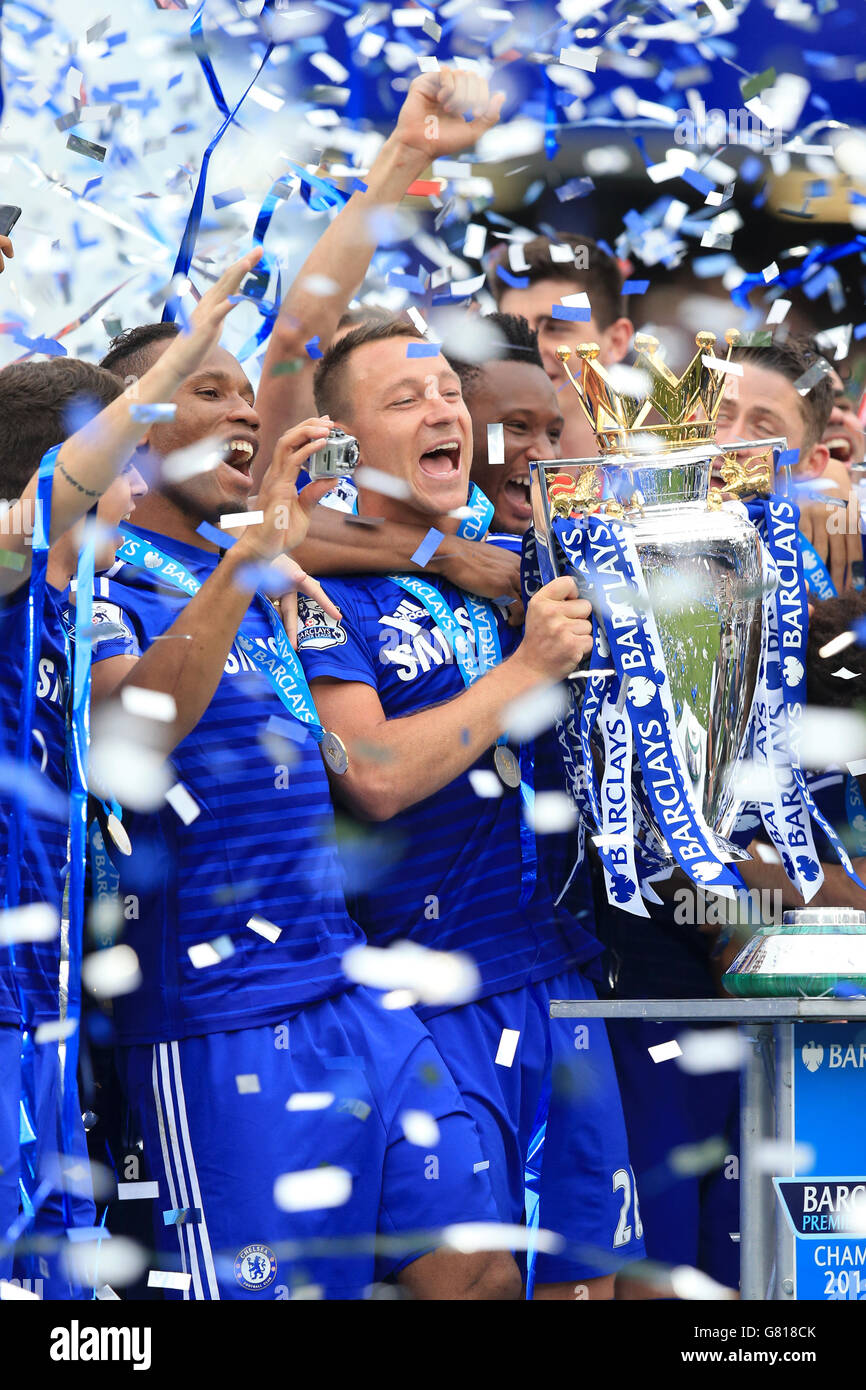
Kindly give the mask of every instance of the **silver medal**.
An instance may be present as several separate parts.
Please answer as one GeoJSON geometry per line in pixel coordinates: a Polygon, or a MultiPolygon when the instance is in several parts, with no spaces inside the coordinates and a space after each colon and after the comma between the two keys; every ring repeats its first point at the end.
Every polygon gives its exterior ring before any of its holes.
{"type": "Polygon", "coordinates": [[[349,763],[347,750],[340,738],[332,732],[326,731],[320,745],[323,758],[326,764],[335,774],[342,775],[347,771],[349,763]]]}
{"type": "Polygon", "coordinates": [[[127,832],[119,818],[112,812],[108,816],[106,829],[112,841],[121,854],[127,856],[132,854],[132,844],[127,832]]]}
{"type": "Polygon", "coordinates": [[[494,750],[494,765],[500,778],[505,785],[511,788],[519,788],[521,781],[521,774],[519,760],[513,751],[505,745],[499,743],[494,750]]]}

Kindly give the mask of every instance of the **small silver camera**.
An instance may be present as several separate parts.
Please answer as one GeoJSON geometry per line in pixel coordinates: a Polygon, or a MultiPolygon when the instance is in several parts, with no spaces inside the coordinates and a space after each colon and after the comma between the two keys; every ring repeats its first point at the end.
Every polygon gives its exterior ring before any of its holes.
{"type": "Polygon", "coordinates": [[[357,466],[359,459],[359,447],[356,439],[339,429],[334,428],[329,431],[327,440],[322,447],[311,455],[308,461],[308,471],[311,479],[338,478],[352,472],[357,466]]]}

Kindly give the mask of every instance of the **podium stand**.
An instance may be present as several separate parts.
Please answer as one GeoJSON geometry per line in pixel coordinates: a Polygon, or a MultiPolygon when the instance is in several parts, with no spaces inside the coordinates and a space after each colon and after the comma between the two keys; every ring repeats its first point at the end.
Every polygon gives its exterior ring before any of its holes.
{"type": "Polygon", "coordinates": [[[749,1042],[740,1099],[740,1242],[741,1298],[754,1301],[866,1300],[866,999],[724,999],[550,1001],[552,1018],[639,1019],[677,1024],[736,1023],[749,1042]],[[778,1159],[772,1172],[767,1171],[766,1154],[768,1141],[778,1145],[778,1159]],[[813,1152],[812,1160],[796,1168],[802,1145],[813,1152]]]}

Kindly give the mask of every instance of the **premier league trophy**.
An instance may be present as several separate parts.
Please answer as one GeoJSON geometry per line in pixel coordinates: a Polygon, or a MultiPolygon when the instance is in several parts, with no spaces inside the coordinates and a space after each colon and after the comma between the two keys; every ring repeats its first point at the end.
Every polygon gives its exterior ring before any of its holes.
{"type": "MultiPolygon", "coordinates": [[[[760,536],[740,503],[726,503],[710,485],[714,470],[733,496],[771,490],[771,449],[743,465],[742,454],[727,457],[714,443],[715,422],[730,364],[715,357],[715,335],[699,333],[696,356],[678,379],[660,358],[656,338],[636,336],[637,365],[627,375],[640,389],[619,392],[591,343],[576,348],[583,367],[577,380],[568,367],[569,349],[557,352],[596,434],[600,458],[531,463],[536,585],[570,573],[593,604],[596,641],[591,668],[572,677],[573,709],[557,728],[563,759],[581,819],[600,852],[610,902],[628,911],[646,915],[643,897],[655,898],[648,880],[678,864],[696,884],[729,893],[740,884],[729,865],[742,854],[727,840],[739,808],[733,777],[746,744],[761,655],[763,575],[760,536]]],[[[728,333],[728,358],[738,335],[728,333]]]]}
{"type": "MultiPolygon", "coordinates": [[[[750,792],[785,873],[808,904],[824,878],[812,835],[812,821],[820,826],[849,875],[859,884],[844,845],[816,805],[799,760],[800,723],[805,702],[807,603],[796,502],[772,490],[783,440],[755,441],[726,454],[712,442],[736,333],[730,332],[727,360],[716,358],[714,334],[697,334],[698,352],[680,379],[660,360],[656,338],[636,336],[637,368],[625,376],[633,390],[617,390],[592,343],[576,348],[583,367],[577,380],[568,367],[570,349],[557,352],[597,436],[599,458],[530,463],[534,530],[523,561],[527,594],[561,574],[570,574],[593,603],[595,642],[589,670],[572,674],[570,708],[556,725],[561,755],[579,817],[578,858],[588,830],[600,855],[609,901],[625,911],[647,916],[644,899],[659,902],[651,883],[679,866],[695,884],[729,896],[744,884],[730,865],[746,855],[727,839],[745,796],[736,776],[741,759],[750,759],[750,792]]],[[[724,979],[736,994],[815,994],[847,984],[866,989],[866,914],[807,910],[787,915],[781,928],[761,928],[724,979]]]]}

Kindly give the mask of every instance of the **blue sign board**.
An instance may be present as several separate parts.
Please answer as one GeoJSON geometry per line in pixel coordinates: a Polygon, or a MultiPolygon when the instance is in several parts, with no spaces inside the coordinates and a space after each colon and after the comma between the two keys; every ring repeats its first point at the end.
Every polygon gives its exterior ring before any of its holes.
{"type": "Polygon", "coordinates": [[[795,1237],[796,1299],[801,1300],[866,1300],[866,1025],[860,1023],[815,1025],[803,1023],[794,1025],[793,1130],[796,1144],[809,1146],[815,1155],[807,1172],[801,1166],[795,1175],[775,1178],[777,1197],[795,1237]]]}

